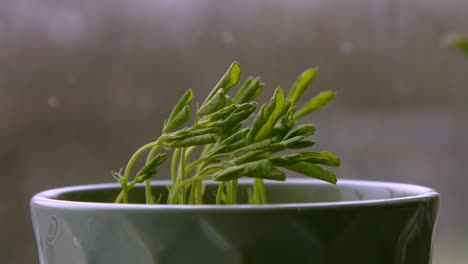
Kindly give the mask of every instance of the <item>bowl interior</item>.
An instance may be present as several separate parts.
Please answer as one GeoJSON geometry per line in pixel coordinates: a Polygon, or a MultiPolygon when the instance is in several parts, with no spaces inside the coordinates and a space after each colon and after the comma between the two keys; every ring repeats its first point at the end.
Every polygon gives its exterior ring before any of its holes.
{"type": "MultiPolygon", "coordinates": [[[[417,197],[423,195],[436,193],[431,189],[415,185],[394,183],[344,180],[335,185],[316,181],[297,179],[292,179],[285,183],[279,182],[266,182],[266,189],[269,204],[298,203],[316,203],[350,201],[361,201],[382,200],[417,197]]],[[[120,186],[117,184],[99,184],[95,185],[80,186],[57,189],[42,193],[46,198],[71,201],[86,202],[112,203],[120,191],[120,186]]],[[[153,182],[153,193],[163,204],[167,199],[168,192],[166,186],[169,182],[165,181],[153,182]]],[[[251,181],[239,181],[238,194],[239,204],[247,203],[248,199],[248,194],[251,190],[251,181]]],[[[213,182],[209,182],[205,185],[204,200],[206,204],[214,204],[218,183],[213,182]]],[[[145,195],[143,186],[136,186],[129,192],[129,198],[132,203],[144,203],[144,199],[145,195]]]]}

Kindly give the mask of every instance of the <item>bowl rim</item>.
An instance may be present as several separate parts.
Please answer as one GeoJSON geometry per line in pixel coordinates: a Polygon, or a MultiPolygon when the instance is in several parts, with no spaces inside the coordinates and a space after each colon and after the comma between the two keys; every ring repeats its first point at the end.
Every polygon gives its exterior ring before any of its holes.
{"type": "MultiPolygon", "coordinates": [[[[380,188],[384,187],[391,188],[395,190],[404,190],[414,194],[402,197],[377,199],[344,201],[301,203],[281,203],[257,205],[242,204],[234,205],[178,205],[156,204],[152,205],[144,204],[121,204],[97,202],[90,202],[61,200],[53,198],[61,194],[69,192],[86,191],[97,189],[109,189],[120,188],[120,183],[103,183],[71,186],[55,188],[43,191],[36,194],[32,197],[30,203],[31,207],[37,205],[39,206],[71,210],[100,210],[122,211],[133,210],[152,211],[156,210],[161,211],[220,211],[291,209],[297,210],[311,208],[361,207],[364,206],[394,206],[407,203],[420,202],[427,202],[435,199],[439,199],[440,194],[432,188],[414,184],[396,182],[349,179],[340,179],[336,186],[346,186],[351,187],[355,186],[380,188]]],[[[280,184],[299,185],[309,184],[316,185],[331,185],[328,183],[314,179],[292,178],[282,182],[265,180],[265,184],[272,185],[282,185],[280,184]]],[[[157,180],[151,182],[153,186],[162,186],[170,184],[170,180],[157,180]]],[[[238,184],[250,184],[252,179],[240,179],[238,184]]],[[[206,181],[207,184],[217,184],[217,182],[211,181],[206,181]]]]}

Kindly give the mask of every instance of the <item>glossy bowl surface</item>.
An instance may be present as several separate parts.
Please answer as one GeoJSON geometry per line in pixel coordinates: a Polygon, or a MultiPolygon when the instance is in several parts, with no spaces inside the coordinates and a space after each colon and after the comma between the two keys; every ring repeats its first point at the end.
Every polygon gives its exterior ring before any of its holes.
{"type": "MultiPolygon", "coordinates": [[[[224,206],[208,205],[176,205],[112,204],[113,200],[119,191],[119,184],[103,184],[76,186],[48,190],[35,195],[31,201],[31,212],[41,263],[172,263],[307,263],[330,264],[338,263],[421,264],[431,263],[432,234],[436,219],[439,194],[430,188],[409,184],[352,180],[340,180],[337,186],[309,179],[290,179],[285,182],[265,182],[270,204],[266,205],[249,205],[245,204],[224,206]]],[[[239,198],[241,202],[246,200],[250,181],[240,181],[239,198]]],[[[157,181],[153,183],[154,192],[166,195],[166,181],[157,181]]],[[[207,183],[206,202],[212,202],[217,183],[207,183]]],[[[137,187],[132,193],[132,200],[139,201],[143,200],[143,187],[137,187]]]]}

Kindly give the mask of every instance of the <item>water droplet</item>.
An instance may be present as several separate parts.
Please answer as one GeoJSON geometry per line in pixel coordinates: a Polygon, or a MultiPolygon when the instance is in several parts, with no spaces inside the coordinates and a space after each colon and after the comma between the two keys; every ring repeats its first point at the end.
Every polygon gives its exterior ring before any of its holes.
{"type": "Polygon", "coordinates": [[[221,38],[224,43],[224,44],[228,45],[232,43],[234,39],[234,35],[233,32],[229,31],[225,31],[223,32],[222,33],[221,38]]]}
{"type": "Polygon", "coordinates": [[[354,45],[351,40],[347,40],[340,42],[338,48],[339,51],[342,55],[349,56],[351,55],[354,49],[354,45]]]}
{"type": "Polygon", "coordinates": [[[50,108],[54,108],[58,106],[59,105],[59,101],[60,101],[58,96],[49,96],[47,99],[47,103],[50,108]]]}

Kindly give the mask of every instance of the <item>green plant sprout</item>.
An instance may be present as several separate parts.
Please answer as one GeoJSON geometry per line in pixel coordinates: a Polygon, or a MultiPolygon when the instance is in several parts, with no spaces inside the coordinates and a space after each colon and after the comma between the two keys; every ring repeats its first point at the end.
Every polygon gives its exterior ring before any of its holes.
{"type": "Polygon", "coordinates": [[[468,56],[468,36],[464,36],[459,34],[451,33],[453,34],[448,34],[448,35],[444,37],[444,41],[448,46],[452,48],[460,51],[464,54],[468,56]]]}
{"type": "Polygon", "coordinates": [[[316,128],[311,124],[299,124],[299,120],[323,107],[333,100],[336,94],[331,91],[321,92],[298,109],[297,104],[307,88],[317,78],[317,69],[313,68],[303,72],[294,84],[286,98],[282,88],[278,87],[268,103],[263,104],[252,120],[257,104],[254,100],[261,94],[265,84],[258,78],[249,77],[232,98],[227,93],[239,83],[241,70],[240,66],[235,60],[201,105],[196,108],[195,117],[191,126],[186,125],[191,119],[191,103],[194,98],[194,93],[190,88],[176,104],[164,124],[161,136],[154,141],[140,147],[131,157],[123,171],[111,173],[123,188],[114,203],[129,203],[128,193],[136,184],[144,183],[146,204],[160,203],[152,192],[150,180],[157,174],[158,167],[165,162],[170,152],[172,152],[171,169],[171,185],[167,187],[169,192],[166,204],[203,204],[203,182],[209,180],[220,182],[216,195],[216,204],[238,204],[237,195],[238,179],[242,177],[253,177],[253,186],[249,196],[249,204],[264,204],[268,202],[263,179],[282,181],[286,180],[286,174],[281,169],[287,169],[311,177],[335,184],[337,179],[334,173],[319,166],[340,166],[339,156],[326,151],[320,152],[303,151],[316,143],[307,138],[315,134],[316,128]],[[130,179],[135,162],[144,154],[148,152],[145,165],[130,179]],[[199,157],[193,159],[192,155],[197,148],[201,150],[199,157]],[[250,124],[245,123],[250,119],[250,124]],[[288,150],[288,154],[283,153],[288,150]]]}

